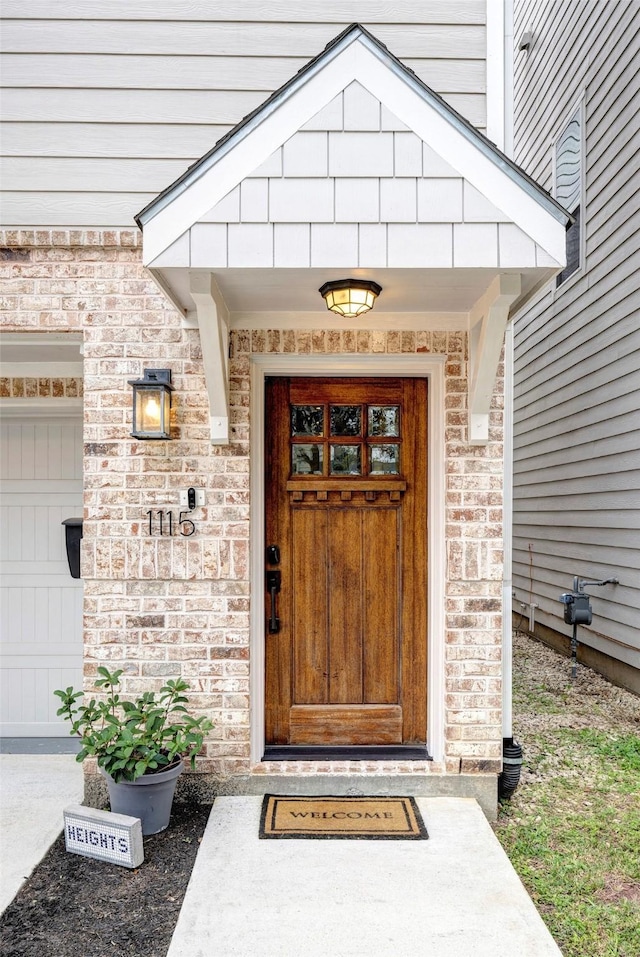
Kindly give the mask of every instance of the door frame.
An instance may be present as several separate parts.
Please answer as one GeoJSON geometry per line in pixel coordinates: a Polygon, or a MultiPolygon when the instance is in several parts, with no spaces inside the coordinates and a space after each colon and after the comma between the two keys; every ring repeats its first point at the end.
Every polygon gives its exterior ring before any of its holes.
{"type": "Polygon", "coordinates": [[[428,553],[429,557],[427,646],[428,664],[428,703],[427,749],[434,761],[442,761],[444,756],[445,671],[444,662],[446,552],[445,543],[445,356],[425,354],[413,355],[323,355],[310,356],[271,354],[251,355],[250,450],[250,589],[251,601],[250,624],[250,760],[253,765],[261,763],[265,744],[265,647],[264,584],[265,562],[264,512],[265,508],[264,481],[265,444],[264,440],[265,378],[269,376],[325,377],[340,376],[356,378],[370,376],[417,378],[429,378],[428,439],[428,553]]]}

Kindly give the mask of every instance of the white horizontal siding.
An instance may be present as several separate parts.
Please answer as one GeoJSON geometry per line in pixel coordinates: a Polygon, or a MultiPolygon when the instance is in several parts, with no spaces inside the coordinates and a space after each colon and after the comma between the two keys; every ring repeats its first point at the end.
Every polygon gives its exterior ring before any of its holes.
{"type": "MultiPolygon", "coordinates": [[[[2,114],[5,122],[27,123],[120,124],[149,124],[151,117],[161,118],[163,124],[221,126],[229,126],[237,122],[238,114],[245,115],[257,108],[265,99],[262,91],[218,91],[214,99],[208,90],[92,89],[90,96],[85,89],[57,88],[55,97],[45,88],[4,88],[2,114]]],[[[179,131],[168,131],[177,138],[179,131]]]]}
{"type": "Polygon", "coordinates": [[[106,5],[78,0],[60,6],[44,0],[27,4],[10,1],[3,5],[2,52],[3,108],[2,153],[10,158],[2,167],[2,220],[4,226],[133,226],[133,215],[318,53],[348,24],[359,20],[415,73],[482,131],[486,126],[485,0],[372,2],[326,3],[314,0],[292,4],[276,0],[243,0],[241,7],[227,2],[154,3],[117,0],[106,5]]]}
{"type": "MultiPolygon", "coordinates": [[[[96,5],[95,0],[68,0],[63,5],[53,4],[48,0],[32,0],[26,5],[23,0],[3,0],[3,14],[5,18],[48,20],[62,19],[87,20],[165,20],[177,22],[187,20],[202,22],[217,21],[238,21],[238,0],[191,0],[187,3],[177,3],[173,0],[110,0],[108,5],[96,5]]],[[[321,21],[337,24],[356,22],[382,23],[396,20],[400,23],[410,22],[416,18],[416,0],[297,0],[293,7],[290,0],[242,0],[243,19],[249,21],[265,19],[286,22],[294,17],[297,23],[321,21]]],[[[425,23],[464,24],[483,24],[485,20],[485,0],[422,0],[420,10],[425,23]]]]}
{"type": "Polygon", "coordinates": [[[585,96],[586,138],[584,220],[586,255],[582,271],[558,290],[550,290],[517,316],[515,328],[514,493],[514,605],[536,603],[536,620],[567,635],[558,594],[571,589],[573,576],[589,579],[619,578],[620,585],[588,589],[593,596],[594,619],[592,627],[580,629],[580,640],[640,668],[640,305],[640,231],[639,198],[640,137],[637,126],[638,58],[640,51],[640,7],[634,2],[607,3],[597,0],[568,4],[547,0],[515,0],[515,42],[526,29],[534,32],[531,54],[516,54],[515,105],[515,159],[551,187],[551,141],[581,94],[585,96]]]}
{"type": "MultiPolygon", "coordinates": [[[[141,126],[130,124],[18,123],[4,123],[2,144],[3,156],[16,156],[36,167],[44,157],[72,158],[78,157],[84,160],[97,188],[101,185],[91,166],[112,156],[126,161],[131,158],[150,159],[182,158],[185,170],[193,153],[203,155],[209,147],[212,137],[219,138],[229,127],[214,127],[205,125],[179,126],[170,124],[152,123],[141,126]]],[[[123,167],[122,189],[129,192],[126,171],[123,167]]],[[[32,192],[39,186],[38,178],[32,180],[32,192]]]]}
{"type": "MultiPolygon", "coordinates": [[[[262,22],[224,23],[216,23],[205,46],[202,39],[203,27],[201,22],[130,21],[126,23],[126,58],[168,55],[180,68],[186,57],[196,57],[199,63],[205,55],[222,59],[221,69],[242,65],[244,59],[273,58],[276,49],[278,60],[313,57],[337,35],[336,25],[329,23],[262,22]]],[[[39,54],[101,54],[118,55],[124,52],[122,21],[110,20],[76,22],[72,20],[48,21],[43,29],[42,21],[8,20],[3,27],[0,48],[2,53],[39,54]]],[[[415,23],[411,33],[399,24],[378,24],[375,29],[376,37],[401,58],[423,58],[426,49],[432,58],[452,58],[458,49],[464,48],[466,59],[484,59],[484,25],[415,23]]],[[[295,15],[295,7],[289,12],[295,15]]]]}

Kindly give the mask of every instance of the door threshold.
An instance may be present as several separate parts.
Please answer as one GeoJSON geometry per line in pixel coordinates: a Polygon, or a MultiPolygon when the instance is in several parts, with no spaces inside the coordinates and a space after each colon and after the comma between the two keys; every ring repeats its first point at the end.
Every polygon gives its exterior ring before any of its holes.
{"type": "Polygon", "coordinates": [[[365,746],[361,745],[347,746],[285,746],[265,746],[262,761],[400,761],[432,761],[426,746],[402,745],[379,745],[365,746]]]}

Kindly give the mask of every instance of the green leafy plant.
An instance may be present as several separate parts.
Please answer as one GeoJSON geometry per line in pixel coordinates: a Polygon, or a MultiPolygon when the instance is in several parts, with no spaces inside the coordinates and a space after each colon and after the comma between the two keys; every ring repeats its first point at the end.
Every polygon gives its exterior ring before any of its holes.
{"type": "Polygon", "coordinates": [[[188,756],[194,769],[196,756],[202,747],[204,736],[214,725],[207,717],[192,718],[186,710],[188,685],[183,679],[168,680],[159,692],[147,691],[134,701],[124,700],[119,693],[122,670],[111,671],[100,665],[94,686],[106,694],[100,701],[93,698],[83,704],[78,704],[84,693],[70,688],[53,692],[63,702],[57,713],[71,723],[70,735],[79,735],[82,747],[75,760],[81,762],[88,757],[96,757],[98,765],[116,781],[132,781],[144,775],[161,772],[176,764],[184,757],[188,756]]]}

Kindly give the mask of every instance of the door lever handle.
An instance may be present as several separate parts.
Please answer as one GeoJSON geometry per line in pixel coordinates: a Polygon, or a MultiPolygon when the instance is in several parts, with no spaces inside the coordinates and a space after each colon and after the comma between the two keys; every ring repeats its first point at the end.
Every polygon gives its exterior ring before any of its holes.
{"type": "Polygon", "coordinates": [[[276,595],[280,592],[281,584],[281,572],[278,570],[268,570],[266,573],[266,582],[270,597],[270,613],[268,623],[268,629],[269,633],[277,633],[280,629],[280,621],[277,615],[277,610],[276,595]]]}

